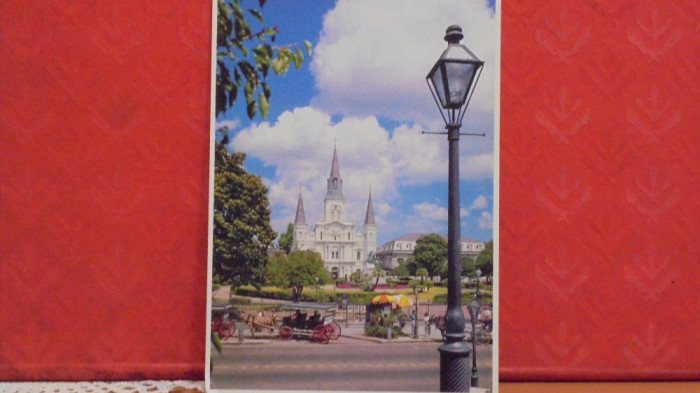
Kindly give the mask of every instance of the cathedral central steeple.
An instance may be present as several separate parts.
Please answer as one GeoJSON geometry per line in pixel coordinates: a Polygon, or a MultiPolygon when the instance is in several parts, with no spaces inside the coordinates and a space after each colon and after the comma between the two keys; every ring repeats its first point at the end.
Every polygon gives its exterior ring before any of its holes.
{"type": "Polygon", "coordinates": [[[345,200],[342,189],[342,184],[343,182],[340,173],[338,156],[336,147],[334,145],[334,148],[330,174],[327,180],[327,193],[324,199],[325,208],[324,211],[324,219],[328,221],[345,221],[345,200]]]}
{"type": "Polygon", "coordinates": [[[326,198],[337,199],[344,199],[342,188],[342,180],[340,174],[338,157],[336,148],[334,145],[334,149],[330,174],[327,180],[327,193],[326,198]]]}

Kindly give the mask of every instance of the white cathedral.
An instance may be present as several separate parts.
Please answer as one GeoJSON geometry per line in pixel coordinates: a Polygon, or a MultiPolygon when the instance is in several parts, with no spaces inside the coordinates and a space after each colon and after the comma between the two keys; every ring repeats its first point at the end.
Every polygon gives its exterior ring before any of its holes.
{"type": "Polygon", "coordinates": [[[292,250],[315,250],[321,255],[325,266],[333,278],[349,278],[350,274],[356,271],[368,272],[375,266],[368,261],[370,254],[375,252],[377,247],[377,233],[370,190],[363,227],[356,226],[355,222],[346,218],[346,203],[342,187],[343,183],[340,173],[337,150],[334,146],[330,175],[327,180],[327,193],[324,199],[324,218],[311,227],[306,222],[303,200],[300,191],[294,224],[294,234],[292,250]]]}

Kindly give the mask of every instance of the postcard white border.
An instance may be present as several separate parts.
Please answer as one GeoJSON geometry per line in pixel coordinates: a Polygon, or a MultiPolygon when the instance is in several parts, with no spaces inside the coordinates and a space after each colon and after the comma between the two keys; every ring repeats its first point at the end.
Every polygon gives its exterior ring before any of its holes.
{"type": "MultiPolygon", "coordinates": [[[[494,107],[493,190],[493,311],[492,380],[491,392],[498,393],[499,389],[498,357],[499,349],[500,303],[499,256],[500,240],[499,236],[500,208],[500,99],[501,73],[501,45],[502,7],[501,0],[495,0],[495,12],[494,16],[497,27],[495,33],[494,107]]],[[[239,392],[243,390],[231,389],[211,389],[211,382],[211,310],[212,301],[211,297],[213,274],[213,229],[215,144],[216,102],[216,76],[217,0],[212,0],[211,65],[210,84],[211,88],[210,101],[210,120],[209,133],[210,137],[208,226],[207,275],[205,357],[205,389],[209,393],[239,392]]],[[[287,393],[298,392],[291,390],[279,392],[287,393]]],[[[265,392],[278,392],[275,390],[266,390],[265,392]]]]}
{"type": "Polygon", "coordinates": [[[206,314],[205,355],[205,368],[204,373],[205,389],[207,392],[211,391],[211,331],[212,283],[213,277],[212,273],[213,269],[213,229],[214,195],[215,141],[216,105],[216,65],[217,21],[217,0],[212,0],[211,5],[211,49],[210,86],[210,113],[209,136],[210,140],[209,151],[209,164],[208,215],[207,254],[206,314]]]}

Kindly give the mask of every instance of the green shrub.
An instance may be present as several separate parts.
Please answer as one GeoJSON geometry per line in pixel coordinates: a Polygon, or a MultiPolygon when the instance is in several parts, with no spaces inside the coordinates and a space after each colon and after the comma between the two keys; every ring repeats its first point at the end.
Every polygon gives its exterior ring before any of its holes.
{"type": "Polygon", "coordinates": [[[349,303],[356,304],[365,304],[370,303],[371,299],[377,294],[370,292],[352,292],[354,293],[349,293],[349,298],[348,296],[349,303]]]}
{"type": "MultiPolygon", "coordinates": [[[[264,288],[258,291],[251,287],[239,287],[234,291],[237,296],[257,297],[280,300],[293,300],[291,290],[278,288],[264,288]]],[[[318,301],[328,303],[340,303],[342,298],[343,293],[334,292],[312,291],[303,292],[300,300],[306,302],[308,301],[313,302],[318,301]]],[[[350,304],[366,304],[370,303],[372,297],[376,296],[376,293],[366,291],[346,293],[350,304]]]]}
{"type": "MultiPolygon", "coordinates": [[[[442,293],[440,294],[436,294],[433,299],[433,304],[447,304],[447,293],[442,293]]],[[[474,297],[473,292],[463,292],[461,299],[461,304],[464,305],[468,304],[474,297]]],[[[482,304],[486,304],[492,302],[492,294],[486,292],[486,293],[482,291],[482,298],[481,300],[482,304]]]]}
{"type": "Polygon", "coordinates": [[[229,299],[229,304],[234,305],[242,305],[251,304],[252,300],[248,298],[239,296],[234,296],[229,299]]]}
{"type": "Polygon", "coordinates": [[[339,294],[333,292],[327,293],[320,291],[321,292],[316,292],[302,293],[301,301],[320,302],[325,303],[340,303],[340,298],[339,294]]]}
{"type": "MultiPolygon", "coordinates": [[[[433,303],[438,304],[446,304],[447,302],[447,293],[442,293],[434,296],[433,301],[433,303]]],[[[471,293],[462,293],[461,302],[464,306],[466,304],[473,299],[473,294],[471,293]]]]}
{"type": "Polygon", "coordinates": [[[398,323],[400,315],[392,313],[386,315],[381,311],[375,311],[371,316],[371,325],[365,328],[365,335],[372,337],[386,338],[387,334],[387,329],[392,328],[392,338],[398,337],[402,335],[402,330],[398,323]]]}
{"type": "MultiPolygon", "coordinates": [[[[388,327],[382,326],[370,326],[365,329],[365,335],[370,337],[387,338],[387,331],[388,327]]],[[[400,336],[403,334],[401,328],[398,326],[392,326],[392,339],[400,336]]]]}
{"type": "Polygon", "coordinates": [[[212,307],[224,307],[228,305],[228,303],[226,300],[220,299],[212,299],[212,307]]]}
{"type": "Polygon", "coordinates": [[[292,300],[292,295],[291,290],[285,289],[274,288],[274,289],[265,288],[258,291],[253,288],[248,288],[242,287],[236,289],[235,294],[239,296],[259,297],[264,298],[280,300],[292,300]]]}

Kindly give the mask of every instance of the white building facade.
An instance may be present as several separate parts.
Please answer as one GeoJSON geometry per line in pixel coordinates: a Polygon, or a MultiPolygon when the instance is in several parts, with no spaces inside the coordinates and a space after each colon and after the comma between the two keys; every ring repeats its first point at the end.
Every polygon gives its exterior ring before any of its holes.
{"type": "Polygon", "coordinates": [[[368,262],[369,253],[375,251],[377,246],[377,229],[374,216],[371,191],[369,195],[363,226],[356,226],[354,221],[347,219],[346,201],[343,192],[343,183],[340,173],[337,149],[334,148],[330,174],[327,180],[327,191],[324,201],[324,211],[323,218],[310,227],[306,222],[305,213],[301,191],[299,196],[294,225],[294,235],[292,250],[313,250],[318,252],[322,257],[325,266],[333,278],[349,278],[350,274],[358,270],[367,272],[373,268],[372,264],[368,262]]]}
{"type": "MultiPolygon", "coordinates": [[[[409,233],[401,236],[384,244],[381,248],[377,250],[376,257],[382,267],[387,270],[397,268],[401,262],[408,260],[412,256],[418,239],[422,236],[427,235],[427,233],[409,233]]],[[[482,242],[465,237],[461,238],[460,252],[462,257],[468,257],[475,260],[479,254],[483,251],[485,246],[482,242]]],[[[446,241],[448,237],[441,235],[446,241]]]]}

